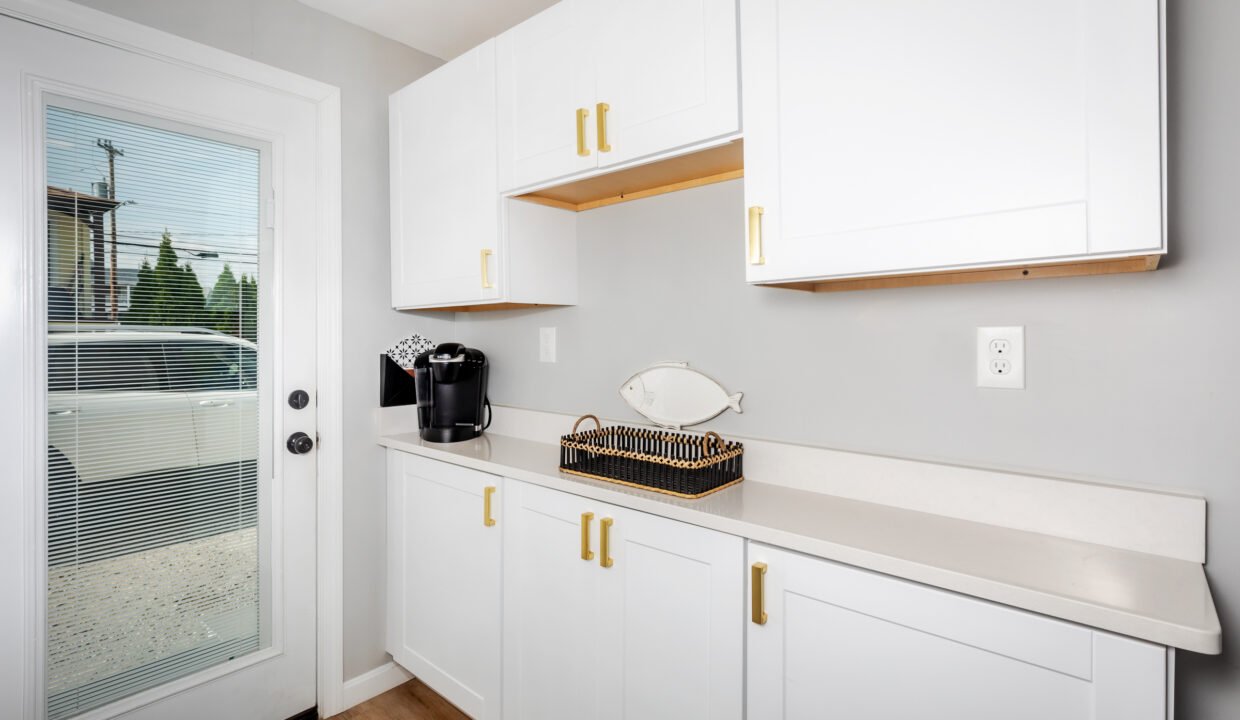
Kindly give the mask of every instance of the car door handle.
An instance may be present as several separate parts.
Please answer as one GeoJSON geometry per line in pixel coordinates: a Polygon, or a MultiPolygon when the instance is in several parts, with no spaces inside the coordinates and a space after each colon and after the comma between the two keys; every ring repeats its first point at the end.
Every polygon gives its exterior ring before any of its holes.
{"type": "Polygon", "coordinates": [[[232,401],[216,400],[202,400],[198,402],[198,406],[209,407],[227,407],[233,405],[232,401]]]}

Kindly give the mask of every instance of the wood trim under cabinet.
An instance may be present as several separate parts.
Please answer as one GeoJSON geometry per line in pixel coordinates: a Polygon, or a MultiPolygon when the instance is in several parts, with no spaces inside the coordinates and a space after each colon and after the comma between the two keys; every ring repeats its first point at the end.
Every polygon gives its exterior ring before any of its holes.
{"type": "Polygon", "coordinates": [[[430,307],[420,308],[399,308],[399,309],[422,312],[468,312],[522,309],[544,307],[562,307],[558,305],[531,303],[502,302],[498,303],[430,307]]]}
{"type": "Polygon", "coordinates": [[[1133,257],[1098,259],[1064,263],[1044,263],[997,268],[942,271],[925,273],[782,283],[760,283],[764,287],[784,288],[814,292],[829,292],[958,284],[1012,280],[1026,280],[1042,278],[1101,275],[1152,271],[1157,269],[1162,255],[1154,254],[1133,257]]]}
{"type": "Polygon", "coordinates": [[[586,178],[514,196],[515,199],[578,212],[743,177],[743,141],[737,140],[699,151],[586,178]]]}

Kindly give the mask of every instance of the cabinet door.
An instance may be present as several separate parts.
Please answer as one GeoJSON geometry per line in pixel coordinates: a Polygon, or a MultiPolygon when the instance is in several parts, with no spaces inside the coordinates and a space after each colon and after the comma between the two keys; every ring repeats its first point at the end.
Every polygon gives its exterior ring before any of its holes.
{"type": "Polygon", "coordinates": [[[748,717],[769,719],[808,720],[830,717],[896,720],[915,717],[930,720],[1122,720],[1152,720],[1166,718],[1167,649],[1111,635],[975,599],[750,542],[748,560],[767,564],[760,591],[765,605],[766,624],[748,623],[748,717]]]}
{"type": "Polygon", "coordinates": [[[390,100],[390,144],[392,264],[392,303],[398,308],[469,303],[501,296],[499,196],[496,183],[495,40],[491,40],[450,62],[393,95],[390,100]],[[486,280],[484,284],[483,263],[487,263],[486,280]]]}
{"type": "Polygon", "coordinates": [[[504,191],[537,184],[596,167],[594,107],[593,56],[589,44],[596,31],[589,22],[590,0],[564,0],[497,37],[499,124],[498,128],[500,189],[504,191]],[[578,110],[584,110],[587,114],[578,122],[578,110]],[[582,133],[580,147],[578,141],[579,128],[582,133]]]}
{"type": "Polygon", "coordinates": [[[595,23],[597,82],[596,118],[602,102],[608,105],[605,118],[607,146],[599,140],[599,166],[616,164],[702,142],[740,131],[736,1],[732,0],[599,0],[599,22],[595,23]]]}
{"type": "Polygon", "coordinates": [[[504,518],[500,515],[499,477],[395,451],[388,450],[388,650],[394,660],[476,720],[500,718],[501,668],[501,541],[504,518]],[[486,505],[490,495],[492,524],[487,524],[486,505]]]}
{"type": "Polygon", "coordinates": [[[918,271],[1102,255],[1145,254],[1163,252],[1160,96],[1160,0],[1054,0],[1027,2],[888,0],[741,0],[747,207],[760,207],[764,264],[749,264],[747,278],[755,282],[918,271]]]}
{"type": "Polygon", "coordinates": [[[506,479],[504,515],[505,568],[504,573],[504,717],[508,720],[577,720],[597,717],[598,684],[611,680],[602,674],[596,656],[599,625],[603,618],[599,608],[598,525],[604,505],[575,496],[506,479]],[[583,553],[583,522],[588,523],[585,548],[583,553]],[[586,512],[594,513],[587,522],[581,517],[586,512]]]}
{"type": "Polygon", "coordinates": [[[605,683],[599,685],[599,719],[619,720],[739,720],[743,715],[744,658],[743,577],[744,541],[740,538],[631,510],[606,508],[603,520],[612,519],[607,550],[610,567],[596,566],[602,581],[599,669],[605,683]]]}

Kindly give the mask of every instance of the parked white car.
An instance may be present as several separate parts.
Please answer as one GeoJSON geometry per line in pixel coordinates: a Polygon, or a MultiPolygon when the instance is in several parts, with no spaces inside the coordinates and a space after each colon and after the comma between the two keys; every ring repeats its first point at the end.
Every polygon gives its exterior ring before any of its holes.
{"type": "Polygon", "coordinates": [[[248,341],[202,329],[52,326],[48,338],[48,486],[49,560],[52,564],[88,562],[250,527],[256,523],[258,436],[256,344],[248,341]]]}
{"type": "Polygon", "coordinates": [[[63,455],[84,484],[178,470],[257,460],[258,445],[256,344],[236,337],[196,329],[132,328],[122,326],[88,330],[52,327],[48,337],[48,441],[51,449],[63,455]]]}

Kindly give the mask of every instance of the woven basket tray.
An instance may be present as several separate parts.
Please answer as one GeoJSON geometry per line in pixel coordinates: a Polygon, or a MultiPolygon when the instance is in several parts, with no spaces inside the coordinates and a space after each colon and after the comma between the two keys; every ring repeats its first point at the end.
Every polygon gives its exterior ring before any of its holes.
{"type": "Polygon", "coordinates": [[[560,468],[563,472],[654,491],[685,498],[698,498],[743,481],[743,444],[735,442],[726,442],[713,431],[700,436],[657,429],[632,428],[620,426],[603,428],[597,417],[586,414],[576,421],[571,434],[561,437],[560,468]],[[586,418],[594,421],[597,429],[578,432],[579,427],[586,418]]]}

